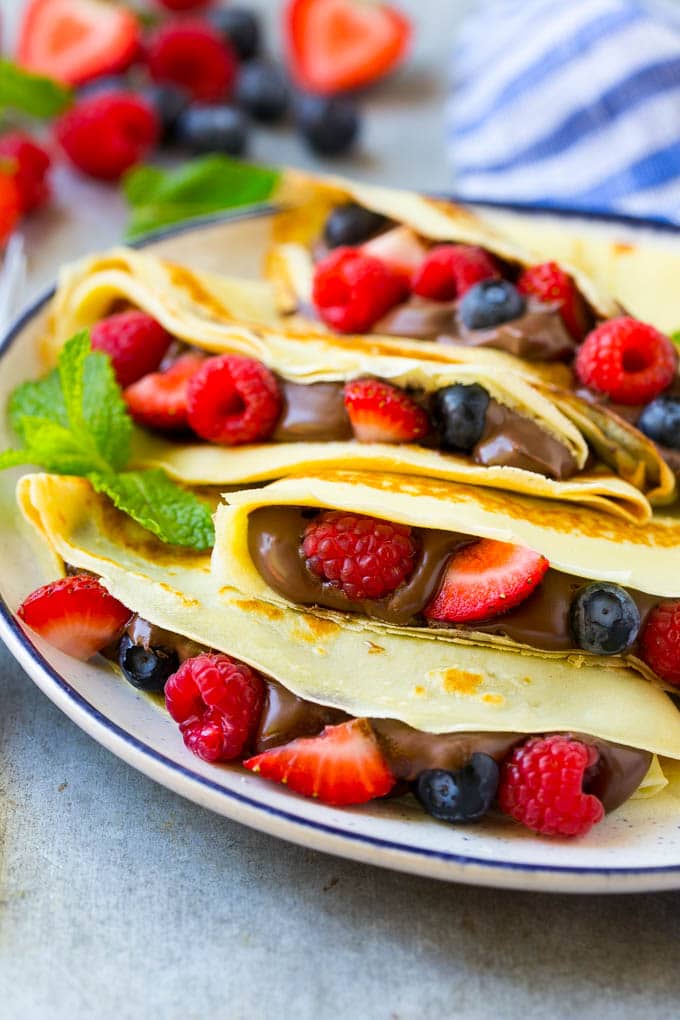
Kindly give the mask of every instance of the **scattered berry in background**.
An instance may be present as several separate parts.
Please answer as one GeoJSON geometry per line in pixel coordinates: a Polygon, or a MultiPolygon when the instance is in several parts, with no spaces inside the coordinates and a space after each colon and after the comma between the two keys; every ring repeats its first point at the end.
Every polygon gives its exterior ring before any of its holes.
{"type": "Polygon", "coordinates": [[[360,121],[355,101],[345,97],[327,97],[311,95],[302,95],[295,104],[296,122],[302,136],[313,152],[325,156],[334,156],[343,154],[353,147],[359,135],[360,121]]]}
{"type": "Polygon", "coordinates": [[[25,133],[16,131],[0,136],[0,160],[9,160],[9,172],[14,179],[19,193],[20,209],[22,214],[30,213],[47,203],[50,197],[50,188],[48,177],[51,161],[46,149],[25,133]]]}
{"type": "Polygon", "coordinates": [[[206,12],[205,18],[220,34],[230,42],[240,61],[248,61],[257,55],[260,47],[260,26],[255,14],[247,8],[230,6],[225,8],[217,7],[206,12]]]}
{"type": "Polygon", "coordinates": [[[155,0],[155,3],[160,7],[173,12],[196,11],[194,10],[204,9],[213,3],[213,0],[155,0]]]}
{"type": "Polygon", "coordinates": [[[170,82],[187,90],[196,101],[216,101],[230,97],[236,80],[238,65],[236,55],[230,44],[206,21],[193,20],[168,23],[157,29],[148,41],[146,56],[151,77],[157,82],[170,82]]]}
{"type": "Polygon", "coordinates": [[[195,154],[203,154],[219,152],[238,157],[246,151],[248,140],[248,120],[242,111],[234,107],[225,105],[194,104],[182,112],[176,122],[174,130],[175,139],[178,145],[195,154]]]}
{"type": "Polygon", "coordinates": [[[106,92],[81,99],[59,119],[55,129],[57,138],[67,156],[77,168],[94,177],[111,181],[118,180],[124,172],[142,159],[153,148],[160,134],[160,127],[157,116],[151,106],[141,98],[130,93],[106,92]]]}
{"type": "Polygon", "coordinates": [[[274,123],[280,121],[285,115],[288,109],[290,100],[290,90],[283,72],[274,65],[258,61],[251,61],[243,66],[239,74],[236,91],[237,102],[254,119],[263,123],[274,123]]]}

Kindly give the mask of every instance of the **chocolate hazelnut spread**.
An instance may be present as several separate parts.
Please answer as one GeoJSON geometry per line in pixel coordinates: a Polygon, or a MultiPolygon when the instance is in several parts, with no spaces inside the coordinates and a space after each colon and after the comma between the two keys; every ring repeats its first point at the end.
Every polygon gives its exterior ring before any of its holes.
{"type": "Polygon", "coordinates": [[[569,479],[577,470],[577,464],[568,447],[543,429],[534,421],[491,399],[487,409],[484,431],[472,454],[474,462],[486,466],[500,465],[520,468],[560,480],[569,479]]]}
{"type": "Polygon", "coordinates": [[[472,330],[466,327],[457,313],[457,302],[437,302],[415,296],[393,309],[373,326],[374,333],[461,344],[468,346],[497,348],[530,361],[556,361],[571,359],[578,345],[564,326],[557,304],[545,304],[530,298],[523,316],[489,329],[472,330]]]}
{"type": "MultiPolygon", "coordinates": [[[[306,606],[315,605],[346,612],[355,612],[396,625],[417,625],[421,623],[423,610],[437,592],[447,563],[452,553],[475,539],[459,533],[414,528],[412,533],[418,547],[414,569],[409,579],[390,596],[384,599],[355,601],[308,571],[300,551],[301,539],[306,525],[315,512],[291,507],[262,507],[250,514],[248,537],[250,555],[258,571],[271,588],[293,603],[306,606]]],[[[529,647],[550,651],[577,650],[569,626],[569,609],[574,593],[588,582],[582,578],[550,569],[534,593],[517,607],[488,621],[451,625],[457,628],[501,636],[529,647]]],[[[655,597],[627,588],[639,608],[642,626],[647,615],[658,602],[655,597]]],[[[432,623],[432,627],[447,628],[447,623],[432,623]]]]}
{"type": "Polygon", "coordinates": [[[341,441],[351,439],[353,435],[352,429],[344,402],[344,389],[342,383],[322,383],[298,384],[279,378],[279,384],[283,400],[282,413],[271,439],[275,442],[323,441],[341,441]]]}

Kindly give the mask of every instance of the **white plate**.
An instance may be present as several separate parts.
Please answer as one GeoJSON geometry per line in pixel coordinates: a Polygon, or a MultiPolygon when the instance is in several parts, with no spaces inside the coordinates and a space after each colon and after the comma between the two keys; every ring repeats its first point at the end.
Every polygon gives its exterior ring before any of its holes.
{"type": "MultiPolygon", "coordinates": [[[[628,802],[579,842],[537,839],[510,822],[486,822],[474,827],[452,827],[429,819],[410,797],[344,810],[325,807],[235,767],[209,766],[187,752],[171,719],[103,664],[79,663],[43,643],[34,648],[11,613],[30,590],[52,578],[49,567],[15,509],[12,489],[19,471],[0,474],[0,561],[3,565],[0,590],[5,602],[0,608],[0,634],[16,658],[44,693],[82,729],[124,760],[157,781],[205,807],[266,832],[320,850],[373,864],[446,880],[522,889],[579,892],[626,892],[680,887],[680,802],[667,792],[649,801],[628,802]]],[[[244,214],[168,233],[149,245],[150,249],[203,268],[256,276],[269,229],[266,215],[244,214]]],[[[5,339],[0,350],[0,399],[4,408],[7,394],[19,381],[38,374],[37,349],[45,300],[28,310],[5,339]]],[[[0,426],[1,448],[10,441],[4,422],[0,426]]]]}

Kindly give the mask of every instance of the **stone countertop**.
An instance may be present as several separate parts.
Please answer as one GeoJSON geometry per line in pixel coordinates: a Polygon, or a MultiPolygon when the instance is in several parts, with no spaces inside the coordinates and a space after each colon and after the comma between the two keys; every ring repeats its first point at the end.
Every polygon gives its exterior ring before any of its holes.
{"type": "MultiPolygon", "coordinates": [[[[174,795],[128,767],[81,732],[43,696],[6,652],[0,650],[0,1014],[8,1020],[122,1020],[141,1017],[246,1020],[277,1016],[302,1020],[383,1018],[389,1020],[540,1018],[583,1015],[601,1020],[674,1015],[680,988],[677,948],[680,932],[680,894],[584,898],[516,893],[441,884],[336,859],[281,842],[210,813],[174,795]]],[[[364,152],[340,168],[359,176],[434,189],[448,185],[442,138],[444,84],[431,77],[431,67],[444,68],[461,4],[430,0],[401,0],[416,18],[420,38],[412,65],[368,100],[364,152]],[[404,144],[417,123],[418,145],[404,144]]],[[[90,248],[115,242],[121,236],[125,212],[116,191],[59,173],[55,206],[26,229],[31,272],[26,297],[52,278],[60,262],[90,248]]],[[[312,166],[292,137],[271,131],[258,137],[253,155],[312,166]]],[[[17,0],[1,0],[3,14],[14,12],[17,0]]],[[[270,17],[277,4],[260,0],[270,17]]]]}

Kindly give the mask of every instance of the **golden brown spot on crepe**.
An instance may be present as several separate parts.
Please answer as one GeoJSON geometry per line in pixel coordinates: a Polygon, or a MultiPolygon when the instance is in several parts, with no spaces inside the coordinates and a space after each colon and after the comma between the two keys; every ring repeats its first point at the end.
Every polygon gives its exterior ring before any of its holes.
{"type": "Polygon", "coordinates": [[[170,585],[164,582],[159,582],[158,586],[163,590],[178,598],[185,607],[190,608],[198,608],[201,604],[199,600],[188,597],[180,591],[174,588],[170,585]]]}
{"type": "Polygon", "coordinates": [[[267,603],[262,602],[252,599],[237,599],[233,604],[248,612],[257,613],[271,620],[278,620],[284,617],[284,611],[280,608],[267,603]]]}
{"type": "Polygon", "coordinates": [[[491,693],[486,694],[482,695],[482,701],[489,704],[500,704],[504,703],[505,699],[503,695],[491,693]]]}
{"type": "Polygon", "coordinates": [[[474,694],[483,680],[482,675],[452,667],[442,671],[442,681],[444,689],[447,693],[455,694],[470,695],[474,694]]]}
{"type": "Polygon", "coordinates": [[[324,619],[307,614],[303,614],[301,618],[317,638],[330,637],[340,632],[341,626],[333,621],[324,619]]]}
{"type": "Polygon", "coordinates": [[[184,267],[171,262],[166,262],[165,265],[172,284],[185,292],[193,302],[203,308],[208,310],[214,315],[221,319],[234,320],[229,309],[212,294],[191,271],[184,267]]]}
{"type": "Polygon", "coordinates": [[[521,677],[521,682],[527,685],[532,685],[533,681],[530,677],[526,676],[522,678],[521,677]]]}
{"type": "Polygon", "coordinates": [[[368,640],[367,642],[368,648],[368,654],[380,654],[385,652],[385,648],[377,644],[372,641],[368,640]]]}
{"type": "Polygon", "coordinates": [[[636,249],[635,245],[628,243],[619,242],[613,244],[613,250],[616,255],[626,255],[634,253],[636,249]]]}
{"type": "Polygon", "coordinates": [[[421,685],[416,685],[414,688],[414,693],[419,696],[423,696],[426,692],[425,688],[421,685]]]}

